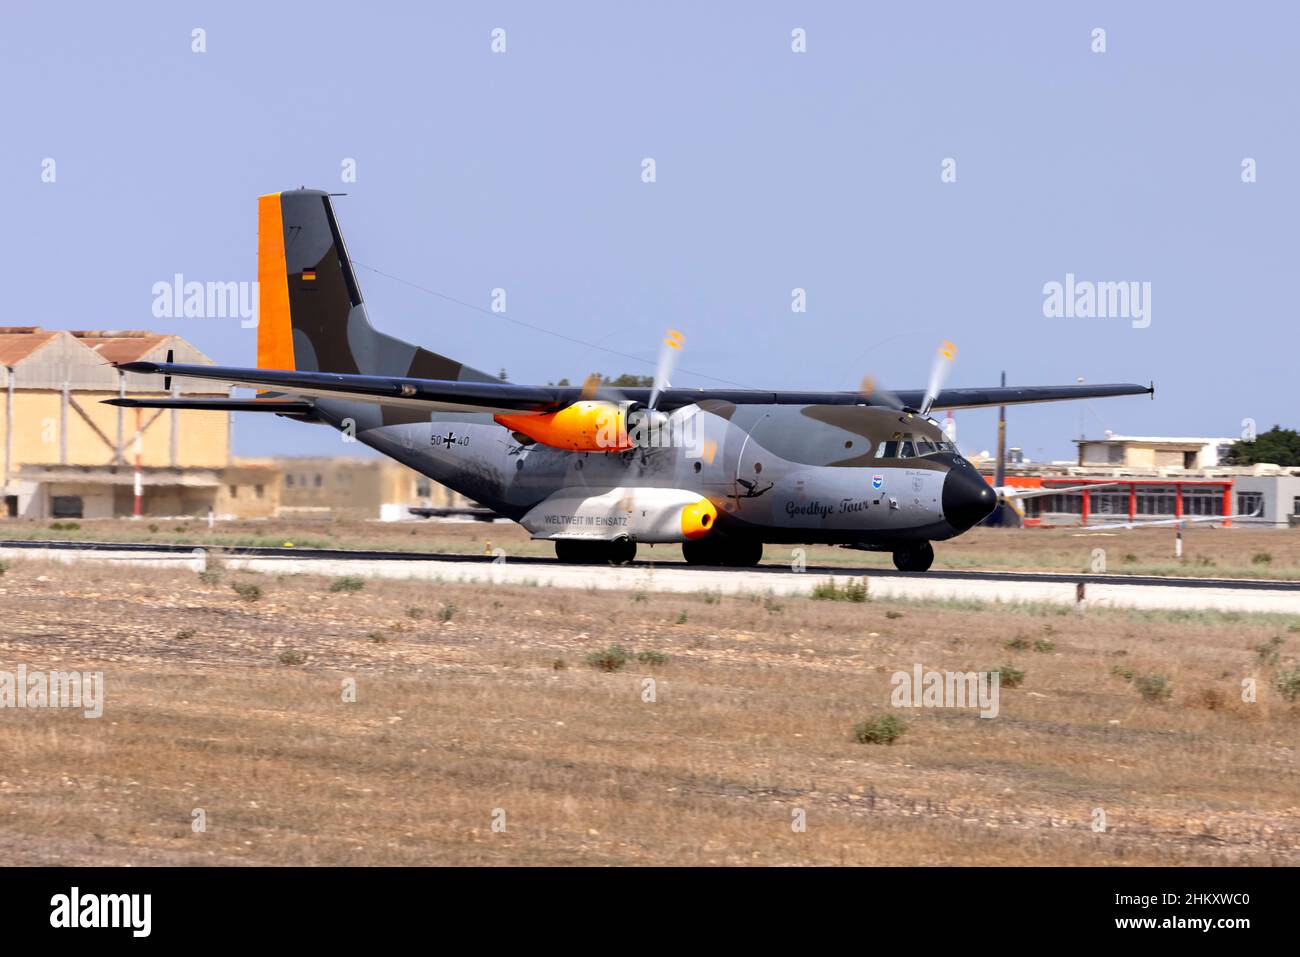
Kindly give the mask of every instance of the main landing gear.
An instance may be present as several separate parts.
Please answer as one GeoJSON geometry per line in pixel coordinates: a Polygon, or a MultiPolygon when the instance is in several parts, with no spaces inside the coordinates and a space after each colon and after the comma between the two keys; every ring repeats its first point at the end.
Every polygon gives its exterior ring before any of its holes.
{"type": "Polygon", "coordinates": [[[714,534],[697,539],[684,542],[682,546],[683,556],[687,563],[693,565],[709,565],[729,567],[754,567],[760,563],[763,555],[763,543],[757,540],[728,538],[714,534]]]}
{"type": "Polygon", "coordinates": [[[893,552],[893,560],[896,567],[899,571],[924,572],[931,567],[934,557],[934,551],[932,546],[928,541],[893,552]]]}
{"type": "Polygon", "coordinates": [[[557,540],[555,544],[556,556],[562,562],[574,564],[606,564],[621,565],[630,563],[635,559],[637,548],[636,543],[629,539],[624,538],[611,541],[597,540],[557,540]]]}

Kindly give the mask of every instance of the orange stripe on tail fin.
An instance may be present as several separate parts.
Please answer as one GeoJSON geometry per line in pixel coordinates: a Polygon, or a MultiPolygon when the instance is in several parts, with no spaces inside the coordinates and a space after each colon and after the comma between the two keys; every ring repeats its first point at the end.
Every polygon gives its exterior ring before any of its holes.
{"type": "Polygon", "coordinates": [[[258,253],[259,308],[257,367],[263,369],[292,370],[296,369],[294,356],[280,193],[259,196],[258,253]]]}

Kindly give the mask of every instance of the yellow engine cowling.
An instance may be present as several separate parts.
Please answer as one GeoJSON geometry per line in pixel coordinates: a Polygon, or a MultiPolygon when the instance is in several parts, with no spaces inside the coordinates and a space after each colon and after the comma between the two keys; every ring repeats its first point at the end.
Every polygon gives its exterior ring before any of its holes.
{"type": "Polygon", "coordinates": [[[623,409],[616,403],[600,400],[578,401],[553,413],[494,414],[494,419],[497,423],[548,446],[569,451],[592,452],[621,452],[633,448],[634,444],[629,438],[623,409]]]}
{"type": "Polygon", "coordinates": [[[684,507],[681,512],[679,520],[683,537],[687,540],[692,540],[700,538],[708,534],[712,529],[717,517],[716,507],[705,497],[684,507]]]}

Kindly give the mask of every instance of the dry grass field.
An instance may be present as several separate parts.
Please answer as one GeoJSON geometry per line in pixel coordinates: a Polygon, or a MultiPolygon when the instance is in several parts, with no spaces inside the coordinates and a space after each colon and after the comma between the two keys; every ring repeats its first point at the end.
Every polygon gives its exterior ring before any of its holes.
{"type": "MultiPolygon", "coordinates": [[[[954,540],[935,544],[935,568],[1083,572],[1091,570],[1093,549],[1106,550],[1107,572],[1175,576],[1240,577],[1300,580],[1300,531],[1251,528],[1220,529],[1194,525],[1183,532],[1184,546],[1182,561],[1173,559],[1175,530],[1169,527],[1102,532],[1073,529],[1010,529],[976,528],[954,540]]],[[[409,551],[480,555],[502,546],[512,556],[554,557],[552,544],[533,540],[515,523],[445,522],[389,522],[276,520],[220,522],[211,533],[204,522],[172,519],[120,520],[84,520],[70,524],[0,518],[0,540],[78,540],[198,544],[220,546],[279,546],[289,543],[297,547],[409,551]]],[[[826,546],[807,546],[806,561],[813,565],[893,568],[890,555],[826,546]]],[[[641,546],[639,559],[668,562],[681,560],[679,545],[641,546]]],[[[767,546],[765,563],[779,564],[791,562],[791,546],[767,546]]]]}
{"type": "MultiPolygon", "coordinates": [[[[215,571],[207,574],[15,559],[0,578],[0,670],[57,668],[104,672],[107,698],[102,718],[55,710],[0,709],[0,854],[10,864],[1013,864],[1300,864],[1300,708],[1273,690],[1277,674],[1300,660],[1300,620],[1240,613],[1063,612],[1054,608],[600,592],[327,579],[215,571]],[[890,674],[918,664],[928,669],[979,670],[1009,665],[1025,673],[1019,688],[1002,687],[999,717],[981,720],[972,710],[890,708],[890,674]],[[908,727],[892,745],[858,743],[854,723],[886,712],[900,715],[908,727]],[[602,671],[586,659],[616,643],[633,653],[620,670],[602,671]],[[1172,697],[1145,700],[1138,685],[1156,674],[1167,679],[1172,697]],[[1241,702],[1242,678],[1258,679],[1258,701],[1241,702]],[[191,828],[195,808],[206,814],[206,831],[191,828]],[[346,680],[355,680],[356,702],[342,700],[346,680]],[[1097,807],[1105,813],[1105,832],[1092,830],[1097,807]],[[802,810],[807,830],[791,827],[802,810]]],[[[478,538],[509,528],[463,526],[478,538]]]]}

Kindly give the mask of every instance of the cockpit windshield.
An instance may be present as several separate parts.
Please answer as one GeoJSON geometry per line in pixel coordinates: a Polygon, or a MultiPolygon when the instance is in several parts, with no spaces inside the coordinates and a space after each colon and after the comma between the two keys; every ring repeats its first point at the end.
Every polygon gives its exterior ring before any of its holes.
{"type": "Polygon", "coordinates": [[[952,443],[943,438],[936,440],[923,436],[915,436],[911,433],[896,432],[888,439],[880,442],[876,451],[876,458],[913,458],[943,452],[956,453],[957,449],[952,443]]]}

